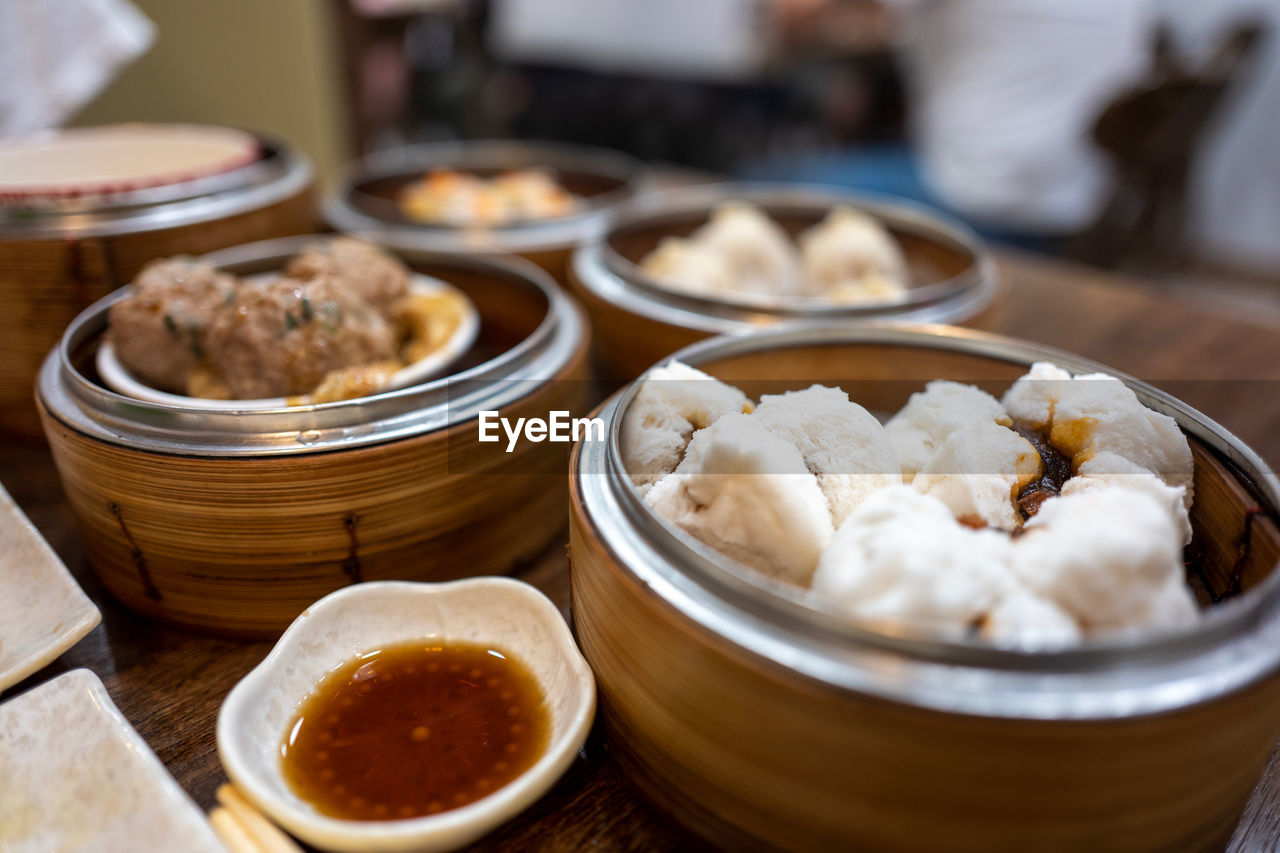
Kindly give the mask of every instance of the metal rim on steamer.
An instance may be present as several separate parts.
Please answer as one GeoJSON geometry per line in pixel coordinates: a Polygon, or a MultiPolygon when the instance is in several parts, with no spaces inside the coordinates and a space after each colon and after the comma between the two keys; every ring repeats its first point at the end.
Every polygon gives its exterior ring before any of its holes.
{"type": "MultiPolygon", "coordinates": [[[[500,260],[404,252],[406,260],[436,263],[500,276],[541,293],[547,301],[547,314],[527,337],[508,350],[476,366],[419,385],[351,400],[270,410],[242,412],[180,407],[137,400],[115,393],[77,370],[72,356],[106,330],[108,308],[129,295],[125,287],[90,306],[73,321],[42,366],[36,390],[52,415],[74,430],[106,442],[147,451],[194,456],[264,456],[343,449],[381,443],[452,427],[474,418],[481,409],[501,409],[528,395],[532,386],[556,376],[580,346],[586,329],[578,310],[541,269],[517,258],[500,260]]],[[[307,245],[323,237],[312,235],[263,241],[213,253],[203,258],[228,272],[248,271],[268,265],[278,269],[307,245]]]]}
{"type": "MultiPolygon", "coordinates": [[[[581,443],[575,476],[587,517],[605,547],[624,570],[696,625],[761,658],[761,665],[776,664],[828,685],[935,710],[1009,718],[1047,719],[1105,719],[1149,715],[1204,702],[1252,684],[1280,667],[1280,570],[1246,593],[1207,609],[1194,628],[1149,637],[1090,640],[1077,649],[1027,650],[882,632],[851,624],[805,603],[804,596],[743,567],[651,512],[622,468],[620,446],[621,418],[636,395],[638,381],[610,400],[601,413],[608,423],[608,442],[581,443]]],[[[948,327],[844,327],[775,328],[747,338],[717,338],[697,343],[671,356],[692,365],[768,348],[856,343],[889,344],[948,350],[1028,366],[1034,361],[1049,360],[1073,372],[1108,372],[1126,382],[1146,406],[1175,418],[1185,432],[1198,438],[1247,479],[1265,506],[1280,508],[1280,482],[1257,455],[1226,429],[1162,391],[1091,361],[1050,348],[998,336],[948,327]]]]}
{"type": "Polygon", "coordinates": [[[998,290],[997,272],[983,241],[966,225],[911,202],[864,194],[842,193],[810,186],[726,183],[694,186],[648,194],[620,207],[610,221],[609,231],[577,249],[571,261],[574,277],[596,297],[624,311],[669,324],[714,334],[741,335],[771,324],[839,321],[953,323],[972,318],[992,303],[998,290]],[[892,227],[954,248],[972,259],[970,267],[951,279],[911,288],[904,299],[893,303],[849,305],[791,300],[732,300],[679,292],[653,279],[612,247],[608,237],[626,228],[641,225],[658,225],[694,214],[708,215],[716,206],[729,201],[746,201],[773,212],[804,212],[820,215],[838,205],[850,206],[874,216],[892,227]]]}
{"type": "Polygon", "coordinates": [[[62,202],[50,210],[9,209],[0,211],[0,233],[7,238],[42,239],[109,236],[178,227],[224,218],[273,204],[300,192],[311,183],[312,171],[309,161],[290,145],[256,133],[262,156],[253,163],[226,173],[202,177],[170,185],[131,191],[120,199],[98,198],[62,202]]]}
{"type": "Polygon", "coordinates": [[[641,162],[620,152],[585,146],[503,140],[437,142],[391,149],[373,154],[347,168],[336,181],[337,190],[324,201],[324,218],[333,228],[399,249],[454,253],[492,253],[566,249],[604,232],[609,209],[637,192],[647,178],[647,168],[641,162]],[[495,226],[466,228],[406,221],[395,202],[360,193],[359,186],[375,179],[424,174],[432,169],[477,170],[501,170],[539,167],[604,176],[620,182],[617,189],[588,198],[584,209],[574,215],[495,226]],[[365,208],[379,210],[379,215],[370,214],[365,208]]]}

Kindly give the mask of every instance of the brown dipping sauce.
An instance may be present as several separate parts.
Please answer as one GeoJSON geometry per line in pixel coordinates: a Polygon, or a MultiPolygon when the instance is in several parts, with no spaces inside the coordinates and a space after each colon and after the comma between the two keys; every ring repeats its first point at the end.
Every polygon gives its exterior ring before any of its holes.
{"type": "Polygon", "coordinates": [[[1041,459],[1041,476],[1023,487],[1017,497],[1017,506],[1025,520],[1035,516],[1044,501],[1059,494],[1063,485],[1072,476],[1072,468],[1070,460],[1052,446],[1044,434],[1024,424],[1015,423],[1012,429],[1027,440],[1037,451],[1041,459]]]}
{"type": "Polygon", "coordinates": [[[494,792],[529,768],[546,750],[550,723],[540,687],[526,668],[505,651],[466,643],[414,644],[385,648],[359,657],[327,676],[304,702],[281,747],[284,777],[296,793],[323,814],[347,820],[389,820],[424,816],[463,806],[494,792]]]}

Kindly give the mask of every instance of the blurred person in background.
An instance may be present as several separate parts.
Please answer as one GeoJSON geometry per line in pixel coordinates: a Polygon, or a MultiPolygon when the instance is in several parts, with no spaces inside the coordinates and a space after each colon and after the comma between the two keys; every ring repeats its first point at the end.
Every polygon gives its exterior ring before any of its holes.
{"type": "Polygon", "coordinates": [[[1146,0],[896,0],[909,28],[905,53],[913,142],[926,189],[974,222],[998,229],[1050,236],[1077,232],[1092,222],[1102,206],[1108,186],[1108,163],[1087,136],[1092,122],[1118,91],[1139,81],[1147,65],[1149,25],[1146,0]]]}
{"type": "MultiPolygon", "coordinates": [[[[756,176],[835,183],[910,197],[951,210],[999,239],[1050,250],[1072,245],[1077,254],[1113,264],[1136,254],[1147,261],[1179,255],[1185,228],[1203,252],[1235,264],[1280,271],[1280,158],[1275,139],[1280,111],[1280,44],[1256,36],[1280,23],[1280,3],[1251,0],[883,0],[907,78],[909,144],[894,149],[872,148],[763,164],[747,172],[756,176]]],[[[774,0],[791,28],[822,27],[831,7],[866,4],[866,0],[774,0]]]]}
{"type": "Polygon", "coordinates": [[[1274,0],[1161,0],[1173,48],[1183,64],[1195,68],[1218,59],[1225,45],[1252,21],[1262,33],[1210,127],[1206,129],[1190,178],[1186,226],[1199,255],[1221,265],[1280,276],[1280,106],[1280,4],[1274,0]]]}

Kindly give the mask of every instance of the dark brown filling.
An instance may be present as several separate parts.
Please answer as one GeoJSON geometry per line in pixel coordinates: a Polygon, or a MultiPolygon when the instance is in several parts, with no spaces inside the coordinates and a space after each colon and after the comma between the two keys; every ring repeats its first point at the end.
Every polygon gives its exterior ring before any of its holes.
{"type": "Polygon", "coordinates": [[[1019,492],[1017,499],[1017,505],[1025,520],[1035,515],[1044,501],[1059,494],[1063,485],[1072,474],[1071,461],[1050,445],[1047,438],[1043,433],[1024,424],[1015,422],[1011,428],[1029,442],[1035,448],[1041,459],[1041,476],[1025,485],[1019,492]]]}

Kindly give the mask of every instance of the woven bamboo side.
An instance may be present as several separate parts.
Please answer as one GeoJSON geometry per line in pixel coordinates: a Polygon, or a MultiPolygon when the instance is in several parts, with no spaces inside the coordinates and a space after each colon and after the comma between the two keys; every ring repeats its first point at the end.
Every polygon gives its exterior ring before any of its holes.
{"type": "MultiPolygon", "coordinates": [[[[1280,678],[1210,704],[1158,717],[1108,722],[1043,722],[987,719],[926,711],[823,686],[730,644],[680,614],[615,560],[574,492],[571,496],[570,549],[575,631],[598,680],[603,718],[637,784],[659,808],[709,841],[727,849],[959,851],[1022,850],[1064,851],[1213,850],[1223,847],[1263,767],[1280,726],[1280,678]]],[[[1275,529],[1265,534],[1274,549],[1275,529]]]]}
{"type": "MultiPolygon", "coordinates": [[[[929,711],[824,685],[728,641],[678,610],[616,558],[577,492],[576,459],[571,461],[570,552],[574,623],[580,645],[597,676],[604,723],[639,787],[660,809],[713,844],[729,849],[952,851],[1193,851],[1223,848],[1275,742],[1280,723],[1280,676],[1273,674],[1254,686],[1206,704],[1153,717],[1093,722],[1002,720],[929,711]]],[[[750,353],[705,366],[719,378],[744,385],[752,380],[799,388],[811,382],[838,382],[869,408],[892,412],[923,379],[948,376],[1005,385],[1023,369],[981,357],[899,347],[830,345],[750,353]]],[[[1274,508],[1259,513],[1248,490],[1208,449],[1193,440],[1197,489],[1192,518],[1208,600],[1251,588],[1275,570],[1280,553],[1274,508]]]]}
{"type": "Polygon", "coordinates": [[[35,379],[42,361],[74,317],[91,303],[129,282],[137,271],[149,261],[177,254],[200,254],[252,241],[313,232],[317,223],[311,189],[307,189],[273,204],[218,220],[130,234],[101,237],[53,239],[0,238],[0,340],[5,341],[5,358],[0,359],[0,432],[24,436],[39,436],[40,428],[33,397],[35,379]]]}

